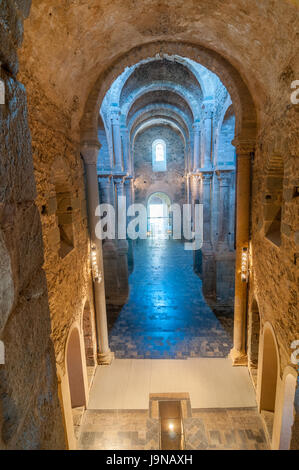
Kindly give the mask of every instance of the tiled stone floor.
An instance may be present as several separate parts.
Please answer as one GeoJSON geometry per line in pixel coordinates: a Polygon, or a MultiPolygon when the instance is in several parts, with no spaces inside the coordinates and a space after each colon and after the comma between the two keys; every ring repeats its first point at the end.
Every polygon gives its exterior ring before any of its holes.
{"type": "MultiPolygon", "coordinates": [[[[130,296],[128,302],[120,311],[109,307],[108,312],[109,334],[110,347],[117,359],[173,359],[178,373],[182,362],[187,366],[190,361],[218,361],[227,359],[191,359],[187,361],[178,361],[178,359],[196,358],[226,358],[232,346],[233,312],[228,309],[211,310],[202,294],[202,282],[193,271],[193,252],[184,251],[182,243],[168,240],[148,240],[135,243],[135,268],[130,277],[130,296]]],[[[130,382],[134,388],[131,394],[141,393],[144,402],[139,409],[112,409],[121,407],[115,397],[115,404],[105,409],[103,397],[99,399],[97,386],[98,374],[96,374],[92,394],[97,393],[89,403],[94,408],[98,400],[100,409],[87,409],[81,422],[79,437],[78,448],[86,450],[158,450],[160,427],[158,401],[164,399],[178,399],[178,393],[148,393],[144,390],[142,374],[130,382]]],[[[219,402],[220,408],[191,408],[190,396],[191,390],[180,392],[185,441],[185,448],[189,450],[226,450],[248,450],[267,449],[267,445],[262,422],[256,408],[247,404],[247,407],[223,408],[223,393],[219,402]]],[[[113,368],[120,362],[124,363],[114,384],[110,385],[109,394],[113,394],[117,383],[123,383],[122,396],[125,392],[124,374],[129,376],[127,371],[128,365],[126,361],[114,361],[113,368]]],[[[163,387],[154,384],[154,374],[150,366],[151,373],[149,382],[156,390],[163,387]]],[[[132,395],[129,407],[138,407],[137,402],[132,395]]],[[[205,383],[211,383],[211,373],[208,380],[202,380],[201,387],[205,390],[205,383]]],[[[169,376],[163,377],[167,382],[167,392],[170,388],[169,376]]],[[[216,381],[219,386],[224,377],[220,375],[216,381]]],[[[134,361],[144,369],[143,361],[134,361]]],[[[99,388],[107,385],[104,379],[99,388]]],[[[213,372],[217,371],[216,363],[213,372]]]]}
{"type": "MultiPolygon", "coordinates": [[[[257,412],[256,408],[236,408],[232,409],[206,409],[192,410],[192,417],[184,417],[185,449],[190,450],[263,450],[268,449],[261,419],[257,412]]],[[[149,416],[148,410],[112,410],[108,411],[88,410],[84,415],[79,442],[79,449],[86,450],[159,450],[159,420],[149,416]]]]}
{"type": "Polygon", "coordinates": [[[183,359],[189,357],[226,357],[232,347],[233,312],[221,310],[216,315],[207,304],[202,293],[202,283],[200,279],[193,271],[193,252],[184,250],[184,245],[180,241],[148,239],[136,242],[134,249],[134,270],[130,277],[130,296],[128,301],[119,312],[117,308],[109,306],[108,311],[109,337],[110,347],[116,358],[156,359],[161,358],[183,359]]]}

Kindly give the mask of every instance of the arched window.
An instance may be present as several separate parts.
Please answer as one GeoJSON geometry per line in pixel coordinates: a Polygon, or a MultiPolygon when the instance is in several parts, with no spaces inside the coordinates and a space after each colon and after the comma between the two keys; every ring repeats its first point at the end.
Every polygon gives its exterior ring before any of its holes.
{"type": "Polygon", "coordinates": [[[165,171],[166,169],[166,146],[165,141],[161,139],[158,139],[153,142],[152,147],[152,159],[153,171],[165,171]]]}
{"type": "Polygon", "coordinates": [[[157,163],[159,161],[164,161],[165,157],[164,151],[164,147],[162,143],[157,143],[155,149],[156,159],[157,163]]]}

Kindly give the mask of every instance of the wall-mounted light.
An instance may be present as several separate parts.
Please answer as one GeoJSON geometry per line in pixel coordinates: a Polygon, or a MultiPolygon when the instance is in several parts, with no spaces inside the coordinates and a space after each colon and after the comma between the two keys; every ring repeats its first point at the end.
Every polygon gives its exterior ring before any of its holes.
{"type": "Polygon", "coordinates": [[[93,281],[99,283],[101,282],[102,278],[102,276],[98,268],[97,257],[97,250],[95,245],[92,245],[91,248],[91,259],[92,273],[93,281]]]}
{"type": "Polygon", "coordinates": [[[242,282],[248,282],[249,269],[248,268],[248,248],[246,247],[245,246],[242,250],[241,269],[241,278],[242,282]]]}

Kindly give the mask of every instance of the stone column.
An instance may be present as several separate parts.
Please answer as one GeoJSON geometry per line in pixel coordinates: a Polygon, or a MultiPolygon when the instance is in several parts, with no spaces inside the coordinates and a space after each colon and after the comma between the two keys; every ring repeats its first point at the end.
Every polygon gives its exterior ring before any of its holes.
{"type": "Polygon", "coordinates": [[[231,357],[234,365],[247,365],[246,344],[245,336],[246,332],[247,298],[247,283],[241,280],[242,248],[248,248],[249,244],[250,199],[251,158],[254,148],[254,144],[249,143],[235,142],[237,150],[237,179],[236,196],[237,200],[236,211],[236,252],[235,275],[235,296],[234,319],[234,346],[231,352],[231,357]]]}
{"type": "Polygon", "coordinates": [[[212,167],[212,126],[213,112],[214,104],[209,102],[204,102],[203,107],[204,132],[204,149],[202,167],[208,169],[212,167]]]}
{"type": "Polygon", "coordinates": [[[113,143],[114,153],[115,167],[115,171],[118,172],[123,172],[122,146],[121,138],[120,125],[120,112],[119,108],[116,107],[115,109],[112,109],[111,113],[112,123],[113,143]]]}
{"type": "MultiPolygon", "coordinates": [[[[84,142],[81,147],[81,153],[83,157],[85,165],[88,202],[88,218],[91,244],[95,249],[98,267],[102,274],[103,271],[102,241],[97,238],[95,233],[95,229],[97,221],[95,214],[96,209],[99,204],[99,195],[97,171],[97,161],[100,144],[97,142],[84,142]]],[[[98,344],[98,364],[110,364],[112,361],[114,356],[109,347],[105,295],[104,278],[94,281],[94,293],[96,317],[98,344]]]]}
{"type": "MultiPolygon", "coordinates": [[[[129,206],[134,203],[134,181],[133,177],[130,176],[125,179],[125,190],[126,200],[127,208],[126,206],[127,212],[129,207],[129,206]]],[[[130,239],[127,238],[128,244],[128,265],[129,273],[132,273],[134,268],[134,241],[130,239]]],[[[127,226],[129,222],[129,219],[127,216],[127,226]]]]}
{"type": "Polygon", "coordinates": [[[130,159],[129,142],[129,132],[128,130],[124,125],[121,130],[121,133],[123,145],[123,159],[124,173],[129,174],[131,171],[130,159]]]}
{"type": "Polygon", "coordinates": [[[198,171],[201,165],[200,164],[200,135],[201,129],[200,122],[196,120],[193,124],[193,147],[194,151],[193,158],[193,169],[194,171],[198,171]]]}
{"type": "Polygon", "coordinates": [[[214,172],[212,184],[212,200],[211,213],[213,214],[211,227],[212,244],[215,249],[218,241],[218,230],[219,208],[219,181],[216,172],[214,172]]]}
{"type": "MultiPolygon", "coordinates": [[[[195,228],[195,204],[199,204],[200,202],[200,175],[201,174],[197,173],[195,174],[191,174],[190,183],[191,188],[192,210],[192,229],[194,232],[195,228]]],[[[194,272],[198,274],[201,278],[202,270],[202,255],[201,250],[194,250],[193,252],[193,256],[194,272]]]]}
{"type": "Polygon", "coordinates": [[[230,210],[230,193],[231,175],[231,171],[222,170],[218,170],[217,174],[219,182],[219,207],[218,230],[218,235],[217,250],[222,251],[228,251],[229,249],[228,234],[229,230],[230,210]]]}
{"type": "Polygon", "coordinates": [[[111,175],[106,175],[99,175],[98,179],[99,183],[101,198],[101,203],[111,204],[111,183],[112,185],[111,179],[111,175]]]}
{"type": "Polygon", "coordinates": [[[203,245],[201,250],[202,254],[202,286],[204,297],[213,297],[215,294],[215,279],[216,281],[215,262],[211,239],[211,184],[213,176],[213,172],[210,171],[206,172],[201,172],[202,186],[202,193],[203,215],[203,245]]]}
{"type": "MultiPolygon", "coordinates": [[[[119,264],[118,268],[118,272],[119,286],[117,300],[116,298],[114,304],[116,301],[118,305],[123,305],[127,300],[129,293],[129,287],[128,276],[129,278],[128,269],[128,257],[127,259],[128,251],[128,243],[127,239],[120,239],[117,233],[118,240],[117,241],[118,262],[119,264]]],[[[125,212],[127,208],[126,206],[122,209],[119,206],[118,198],[125,196],[124,185],[124,177],[115,177],[114,179],[116,188],[117,206],[117,213],[124,209],[125,212]]],[[[119,226],[117,222],[117,230],[119,226]]]]}
{"type": "Polygon", "coordinates": [[[213,175],[213,172],[201,172],[202,186],[202,192],[203,214],[203,249],[212,251],[211,236],[211,183],[213,175]]]}
{"type": "Polygon", "coordinates": [[[235,170],[233,170],[231,175],[230,194],[230,203],[229,224],[229,239],[228,241],[229,245],[229,249],[234,252],[234,242],[235,222],[235,184],[236,174],[235,170]]]}
{"type": "MultiPolygon", "coordinates": [[[[119,284],[118,277],[118,263],[117,246],[115,238],[113,239],[107,239],[103,240],[103,258],[105,281],[105,285],[106,303],[109,305],[113,299],[118,289],[119,284]]],[[[114,197],[112,201],[112,193],[114,189],[113,181],[111,175],[99,175],[99,182],[101,198],[101,203],[111,204],[115,208],[115,204],[114,197]]]]}

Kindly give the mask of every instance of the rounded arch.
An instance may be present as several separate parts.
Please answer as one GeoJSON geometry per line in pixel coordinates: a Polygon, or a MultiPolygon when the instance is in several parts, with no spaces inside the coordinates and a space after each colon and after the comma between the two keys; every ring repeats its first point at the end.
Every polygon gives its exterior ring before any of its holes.
{"type": "Polygon", "coordinates": [[[268,411],[274,413],[275,411],[278,379],[280,378],[280,360],[278,346],[275,334],[272,326],[268,321],[264,326],[263,330],[262,341],[261,367],[260,376],[260,396],[259,405],[260,411],[268,411]]]}
{"type": "Polygon", "coordinates": [[[137,125],[146,118],[154,117],[159,116],[166,116],[171,118],[179,124],[184,131],[184,134],[190,138],[190,130],[192,127],[192,123],[184,112],[177,108],[171,105],[162,104],[152,104],[146,106],[142,109],[136,112],[132,117],[128,123],[128,127],[130,134],[132,134],[137,125]]]}
{"type": "Polygon", "coordinates": [[[79,325],[75,323],[70,329],[66,345],[65,357],[66,363],[66,369],[68,376],[69,385],[71,401],[71,407],[73,408],[87,405],[86,380],[84,372],[84,352],[81,344],[80,331],[79,325]]]}
{"type": "Polygon", "coordinates": [[[148,209],[151,204],[159,204],[159,200],[167,206],[168,210],[169,210],[170,207],[172,203],[171,204],[171,199],[169,195],[167,193],[160,191],[156,191],[152,193],[147,197],[147,207],[148,209]]]}
{"type": "MultiPolygon", "coordinates": [[[[181,137],[185,147],[187,140],[184,130],[178,121],[171,117],[161,115],[163,116],[154,116],[145,118],[143,121],[139,122],[134,131],[132,137],[132,145],[134,145],[135,140],[138,134],[148,128],[156,126],[165,125],[170,127],[174,129],[181,137]]],[[[162,139],[164,143],[165,149],[166,153],[166,142],[162,139]]],[[[155,140],[152,145],[156,142],[155,140]]]]}
{"type": "MultiPolygon", "coordinates": [[[[174,61],[185,66],[194,76],[199,84],[203,94],[203,99],[210,98],[214,98],[215,92],[215,85],[214,80],[211,79],[211,75],[209,71],[199,64],[197,64],[193,61],[185,57],[181,57],[177,55],[171,56],[165,54],[165,58],[169,60],[174,61]]],[[[127,81],[134,72],[138,66],[150,62],[157,60],[156,56],[143,60],[136,64],[130,67],[127,67],[120,76],[116,79],[111,87],[111,100],[115,102],[115,103],[119,103],[122,90],[125,86],[127,81]]]]}
{"type": "Polygon", "coordinates": [[[194,101],[193,96],[189,93],[187,89],[179,85],[175,84],[171,82],[166,82],[156,81],[158,82],[153,82],[149,85],[146,85],[136,89],[128,98],[125,105],[122,108],[122,112],[126,120],[130,110],[136,101],[141,97],[149,93],[157,91],[167,91],[179,96],[183,100],[186,102],[186,106],[190,109],[193,116],[194,120],[199,119],[201,112],[199,104],[194,101]]]}
{"type": "Polygon", "coordinates": [[[280,434],[279,447],[280,450],[289,450],[291,441],[292,433],[292,427],[294,422],[295,412],[294,404],[298,378],[298,375],[296,371],[293,367],[287,366],[283,372],[282,385],[282,410],[280,434]]]}
{"type": "Polygon", "coordinates": [[[99,76],[94,85],[85,104],[85,109],[81,121],[81,142],[96,141],[97,137],[96,129],[97,125],[97,118],[102,100],[113,82],[123,71],[127,67],[134,65],[138,62],[147,58],[157,55],[161,56],[168,55],[177,55],[191,59],[199,63],[217,75],[227,89],[231,97],[234,107],[236,115],[236,135],[238,139],[246,142],[254,148],[257,129],[257,117],[254,103],[251,94],[239,73],[228,60],[216,52],[204,47],[188,43],[165,41],[157,41],[133,48],[113,61],[99,76]]]}

